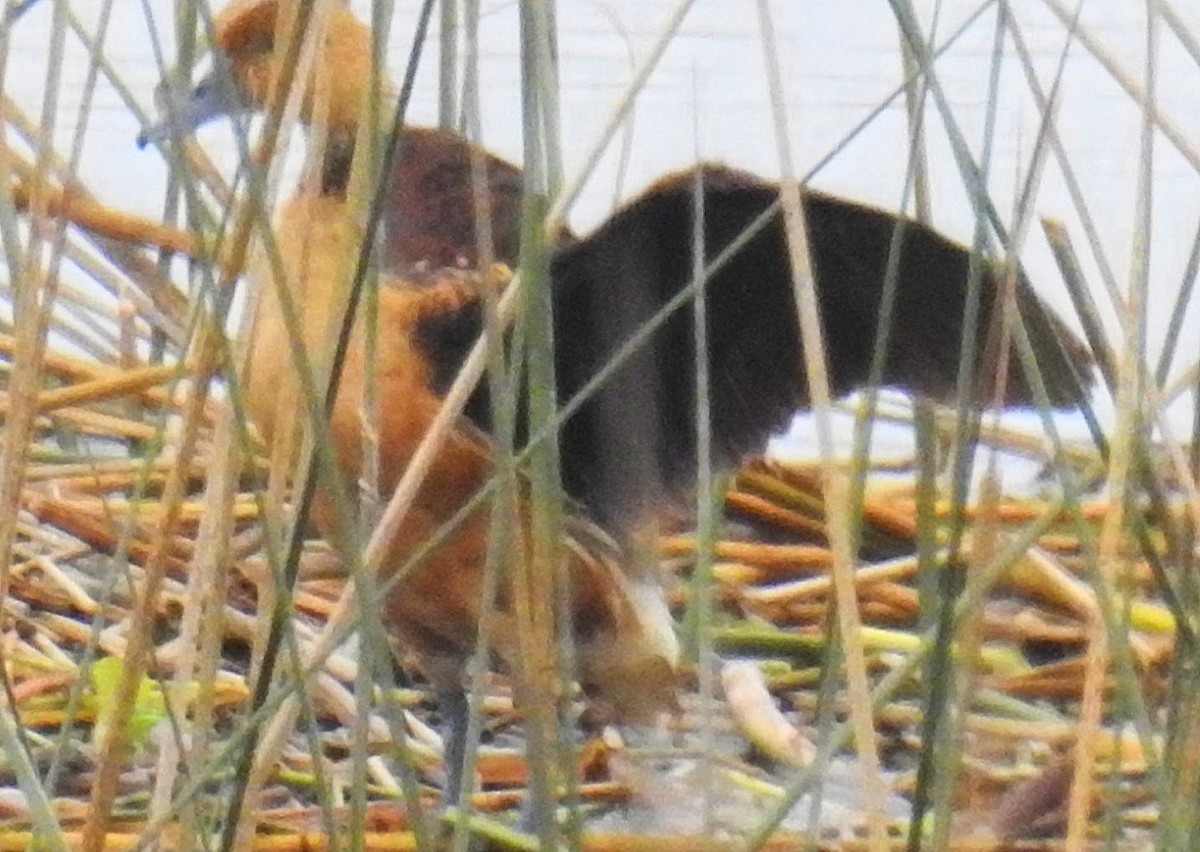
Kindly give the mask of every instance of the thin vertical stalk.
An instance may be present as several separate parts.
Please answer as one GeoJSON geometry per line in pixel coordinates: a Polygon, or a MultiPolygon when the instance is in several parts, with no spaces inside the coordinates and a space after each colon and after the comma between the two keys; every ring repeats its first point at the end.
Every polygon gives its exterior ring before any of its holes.
{"type": "MultiPolygon", "coordinates": [[[[11,152],[9,144],[9,127],[13,122],[16,105],[4,96],[0,101],[0,185],[6,188],[4,192],[0,192],[0,244],[4,251],[4,260],[10,286],[17,286],[22,280],[22,270],[25,265],[25,253],[21,245],[17,212],[11,192],[6,189],[12,185],[12,173],[11,152]]],[[[5,21],[5,25],[0,25],[0,93],[6,91],[5,84],[9,71],[9,40],[13,29],[9,24],[17,18],[14,12],[5,21]]]]}
{"type": "MultiPolygon", "coordinates": [[[[231,560],[230,543],[234,525],[232,508],[244,456],[236,438],[235,414],[230,406],[223,406],[215,424],[211,452],[213,463],[205,488],[205,509],[196,538],[197,546],[188,576],[188,588],[179,630],[178,644],[185,654],[172,675],[169,694],[172,706],[182,708],[192,684],[199,684],[188,745],[166,750],[175,760],[159,768],[155,789],[168,793],[174,790],[178,773],[203,760],[209,749],[215,699],[214,690],[215,676],[220,667],[220,643],[211,640],[224,632],[227,570],[231,560]],[[186,754],[186,762],[177,761],[186,754]]],[[[201,819],[194,806],[181,809],[180,849],[184,852],[194,849],[201,832],[201,819]]],[[[150,815],[164,815],[171,803],[169,796],[164,796],[150,807],[150,815]]]]}
{"type": "Polygon", "coordinates": [[[680,0],[672,10],[662,31],[631,79],[591,147],[582,158],[579,172],[558,191],[546,216],[545,230],[549,241],[553,243],[564,226],[567,213],[578,197],[606,150],[611,140],[616,134],[632,109],[636,94],[641,91],[664,53],[673,40],[695,0],[680,0]]]}
{"type": "MultiPolygon", "coordinates": [[[[929,195],[929,172],[923,120],[925,110],[927,87],[919,73],[919,66],[906,39],[900,37],[900,43],[903,77],[909,81],[904,88],[906,113],[909,130],[909,167],[912,177],[916,221],[928,226],[932,224],[932,213],[929,195]]],[[[930,27],[929,46],[934,43],[937,22],[942,5],[939,0],[933,10],[933,22],[930,27]]]]}
{"type": "MultiPolygon", "coordinates": [[[[518,550],[519,538],[513,531],[520,529],[520,494],[513,448],[520,372],[506,370],[503,328],[496,288],[487,286],[484,295],[488,393],[491,401],[492,441],[498,488],[492,503],[480,612],[492,612],[497,606],[501,577],[511,578],[524,554],[518,550]]],[[[478,0],[467,0],[465,11],[465,55],[461,122],[471,142],[470,160],[477,256],[481,269],[490,270],[495,257],[487,167],[480,141],[482,119],[478,65],[480,8],[478,0]]],[[[478,749],[483,726],[483,698],[491,655],[490,619],[484,618],[479,626],[476,644],[467,665],[468,715],[460,790],[450,791],[464,818],[455,821],[452,843],[453,852],[465,852],[469,849],[473,787],[478,749]]]]}
{"type": "MultiPolygon", "coordinates": [[[[933,660],[926,673],[930,687],[922,727],[922,769],[936,774],[932,781],[932,800],[936,817],[931,844],[935,849],[947,848],[952,828],[953,792],[961,761],[960,729],[955,714],[954,699],[963,689],[952,651],[957,634],[949,632],[950,623],[946,619],[964,592],[964,572],[947,571],[941,578],[939,594],[941,608],[933,660]]],[[[954,449],[950,529],[950,561],[959,561],[967,523],[965,513],[977,450],[981,414],[971,407],[978,404],[974,357],[981,334],[988,334],[979,324],[982,307],[982,277],[989,272],[979,253],[987,239],[987,222],[977,209],[968,278],[968,287],[957,381],[959,391],[954,449]]],[[[979,165],[981,183],[986,192],[994,148],[1005,20],[1011,15],[1007,1],[998,5],[991,55],[983,145],[979,165]]],[[[1000,346],[1003,351],[996,360],[1006,370],[1008,347],[1000,346]]],[[[922,808],[914,809],[914,827],[922,808]]]]}
{"type": "MultiPolygon", "coordinates": [[[[545,442],[533,448],[528,463],[530,483],[529,550],[514,574],[514,604],[521,661],[518,684],[527,721],[528,754],[531,767],[531,811],[543,850],[558,848],[559,833],[555,817],[556,755],[560,726],[559,714],[563,693],[556,635],[569,636],[569,603],[560,544],[563,522],[557,434],[550,434],[545,442]]],[[[535,432],[554,419],[557,405],[548,239],[543,227],[547,202],[557,177],[550,123],[555,117],[557,77],[548,58],[547,2],[522,3],[520,11],[523,121],[525,145],[525,172],[520,259],[523,287],[529,428],[535,432]]]]}
{"type": "Polygon", "coordinates": [[[713,591],[712,574],[715,555],[719,506],[712,462],[712,444],[710,376],[705,267],[705,201],[704,170],[697,169],[693,183],[692,250],[692,279],[696,284],[693,312],[695,383],[696,471],[696,554],[689,609],[691,633],[688,637],[693,646],[698,668],[700,699],[708,708],[702,715],[705,720],[702,738],[707,764],[704,768],[704,801],[703,829],[706,836],[711,836],[714,830],[716,796],[715,771],[715,733],[712,721],[716,716],[713,674],[718,663],[713,648],[713,591]]]}
{"type": "MultiPolygon", "coordinates": [[[[1135,202],[1135,225],[1130,284],[1125,304],[1125,341],[1118,360],[1116,401],[1117,423],[1110,454],[1108,506],[1100,536],[1097,570],[1101,580],[1110,590],[1120,587],[1125,570],[1121,539],[1130,496],[1131,460],[1141,419],[1145,331],[1145,294],[1149,257],[1149,236],[1152,184],[1153,123],[1149,120],[1154,108],[1156,52],[1156,14],[1148,0],[1146,28],[1146,81],[1138,181],[1135,202]]],[[[1074,776],[1069,800],[1066,848],[1073,851],[1085,849],[1090,819],[1098,730],[1102,722],[1104,681],[1110,665],[1109,633],[1114,625],[1090,624],[1087,663],[1080,717],[1080,736],[1075,749],[1074,776]]]]}
{"type": "Polygon", "coordinates": [[[1198,226],[1192,245],[1164,338],[1155,377],[1156,383],[1160,388],[1167,383],[1183,326],[1195,289],[1200,268],[1200,226],[1198,226]]]}
{"type": "Polygon", "coordinates": [[[438,96],[438,123],[441,128],[447,130],[454,130],[458,109],[455,101],[459,89],[458,78],[459,0],[440,0],[439,33],[438,96]]]}
{"type": "Polygon", "coordinates": [[[809,253],[800,186],[795,178],[783,85],[769,0],[759,0],[757,5],[762,45],[781,171],[781,199],[808,385],[820,456],[830,543],[834,555],[833,574],[838,628],[844,648],[851,723],[867,790],[868,840],[871,850],[885,850],[888,842],[883,804],[885,793],[875,741],[875,731],[854,578],[854,557],[849,485],[835,458],[830,414],[831,398],[821,323],[809,253]]]}
{"type": "MultiPolygon", "coordinates": [[[[50,228],[49,257],[42,268],[43,236],[48,211],[49,175],[55,159],[53,149],[65,45],[65,3],[59,0],[54,7],[41,126],[43,131],[37,150],[29,212],[34,223],[26,252],[18,252],[13,285],[16,291],[12,306],[17,339],[13,373],[9,388],[11,403],[0,448],[0,597],[7,599],[11,556],[16,537],[16,526],[29,449],[35,437],[34,426],[44,356],[66,238],[66,221],[58,221],[50,228]]],[[[79,120],[67,169],[74,174],[81,154],[94,92],[95,65],[91,64],[84,88],[79,120]]],[[[24,791],[37,810],[35,818],[39,824],[47,823],[46,790],[30,789],[24,791]]],[[[0,666],[0,679],[9,709],[20,707],[13,693],[7,666],[0,666]]],[[[23,727],[18,716],[7,730],[21,742],[21,761],[27,758],[23,727]]],[[[106,35],[111,6],[107,5],[101,10],[100,41],[106,35]]],[[[64,841],[56,826],[50,831],[50,843],[57,847],[64,841]]]]}
{"type": "MultiPolygon", "coordinates": [[[[928,80],[924,75],[916,76],[919,72],[907,41],[902,38],[906,70],[911,68],[912,77],[905,86],[906,100],[909,112],[909,159],[896,222],[891,235],[877,321],[873,352],[864,401],[855,417],[849,507],[853,514],[851,530],[853,551],[857,553],[862,521],[862,505],[870,453],[871,436],[877,409],[879,389],[890,344],[901,251],[908,224],[905,214],[910,196],[916,191],[920,208],[919,192],[925,165],[923,160],[924,118],[928,93],[928,80]]],[[[925,750],[922,754],[915,800],[913,825],[919,825],[926,802],[926,786],[931,768],[928,764],[932,750],[925,750]]],[[[935,9],[925,50],[933,50],[941,6],[939,2],[935,9]]],[[[926,705],[925,721],[935,716],[926,705]]],[[[964,344],[964,350],[972,351],[969,337],[964,344]]],[[[932,679],[926,676],[924,683],[933,683],[932,679]]],[[[910,833],[910,844],[914,843],[914,835],[910,833]]]]}

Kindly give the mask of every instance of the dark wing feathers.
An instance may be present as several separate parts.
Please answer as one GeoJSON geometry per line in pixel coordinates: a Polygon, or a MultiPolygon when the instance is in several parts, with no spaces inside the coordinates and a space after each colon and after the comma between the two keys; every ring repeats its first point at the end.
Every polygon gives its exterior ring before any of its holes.
{"type": "MultiPolygon", "coordinates": [[[[691,485],[696,467],[694,318],[690,302],[673,314],[565,425],[560,438],[566,491],[615,531],[632,523],[665,495],[691,485]]],[[[557,251],[552,264],[559,404],[568,402],[692,278],[694,170],[664,180],[615,214],[591,236],[557,251]]],[[[803,372],[789,257],[779,213],[707,282],[707,324],[714,465],[728,467],[756,451],[810,401],[803,372]]],[[[804,196],[810,252],[819,296],[832,391],[840,397],[864,385],[868,378],[888,257],[897,218],[884,212],[810,190],[804,196]]],[[[929,229],[910,221],[903,228],[895,305],[883,383],[943,402],[956,398],[970,252],[929,229]]],[[[1091,355],[1021,277],[1017,284],[1017,300],[1053,406],[1072,407],[1085,399],[1090,380],[1091,355]]],[[[777,188],[750,175],[718,166],[702,166],[706,255],[711,261],[777,200],[777,188]]],[[[439,380],[447,385],[481,327],[481,313],[475,308],[426,326],[420,338],[439,368],[439,380]]],[[[995,372],[987,339],[998,291],[998,275],[989,266],[984,273],[975,368],[984,377],[995,372]]],[[[1015,354],[1009,368],[1004,403],[1013,407],[1034,403],[1015,354]]],[[[473,401],[468,414],[486,429],[487,400],[481,391],[473,401]]]]}
{"type": "MultiPolygon", "coordinates": [[[[694,318],[690,304],[674,312],[634,357],[618,370],[591,403],[582,408],[562,434],[563,477],[568,491],[582,499],[603,523],[619,526],[632,522],[668,491],[691,484],[696,467],[694,318]]],[[[553,265],[557,371],[562,396],[581,386],[670,299],[692,279],[693,182],[687,175],[669,184],[660,184],[612,217],[590,237],[556,255],[553,265]]],[[[755,239],[709,282],[707,291],[710,397],[715,465],[726,468],[747,452],[761,449],[770,434],[784,426],[806,398],[798,356],[798,338],[786,258],[778,253],[778,239],[767,233],[755,239]]],[[[705,185],[705,242],[707,256],[714,257],[774,201],[766,190],[728,192],[705,185]]]]}
{"type": "MultiPolygon", "coordinates": [[[[957,373],[966,322],[970,251],[917,222],[903,224],[897,284],[883,384],[943,402],[955,399],[957,392],[957,373]]],[[[867,337],[864,350],[874,342],[889,253],[898,220],[891,214],[821,193],[808,192],[805,199],[810,245],[829,336],[839,325],[828,318],[854,312],[846,327],[859,327],[867,337]]],[[[1043,303],[1022,274],[1016,282],[1016,298],[1053,407],[1074,407],[1085,401],[1090,384],[1091,356],[1065,324],[1043,303]]],[[[986,386],[996,371],[993,350],[988,348],[1003,271],[983,260],[980,307],[974,367],[986,386]]],[[[1008,369],[1004,403],[1009,406],[1033,405],[1036,401],[1014,354],[1008,369]]],[[[836,350],[831,349],[830,360],[836,362],[836,350]]]]}

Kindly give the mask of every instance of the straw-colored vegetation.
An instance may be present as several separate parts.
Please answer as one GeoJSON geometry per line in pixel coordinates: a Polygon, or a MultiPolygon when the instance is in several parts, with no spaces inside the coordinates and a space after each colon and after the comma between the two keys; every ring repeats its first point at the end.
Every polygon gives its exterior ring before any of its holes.
{"type": "MultiPolygon", "coordinates": [[[[754,460],[729,481],[721,520],[702,510],[699,530],[660,542],[671,607],[693,642],[679,713],[658,733],[601,727],[581,697],[566,737],[570,775],[528,765],[525,729],[504,676],[479,671],[474,679],[486,740],[473,763],[482,788],[470,800],[476,834],[506,849],[535,844],[513,827],[533,777],[566,797],[565,835],[588,849],[695,849],[710,843],[773,849],[990,848],[1194,848],[1199,841],[1200,749],[1195,526],[1200,517],[1196,437],[1173,444],[1154,431],[1168,394],[1139,357],[1145,270],[1124,293],[1121,337],[1106,339],[1090,302],[1101,289],[1072,262],[1071,232],[1045,224],[1119,417],[1096,444],[1058,442],[1048,415],[1045,434],[1015,434],[963,411],[912,408],[867,394],[853,404],[862,437],[871,417],[911,424],[919,452],[898,459],[858,454],[806,464],[754,460]],[[1041,496],[1018,499],[1003,492],[997,453],[1047,463],[1041,496]]],[[[0,167],[1,296],[12,319],[0,335],[0,588],[4,591],[0,632],[0,849],[419,849],[456,816],[438,813],[441,745],[429,691],[400,651],[400,684],[386,664],[369,571],[350,589],[342,559],[319,540],[293,549],[289,510],[304,474],[288,481],[281,452],[269,459],[226,381],[237,365],[240,328],[228,309],[242,269],[270,231],[276,140],[294,131],[299,99],[282,100],[243,149],[257,170],[230,194],[197,146],[170,147],[174,179],[164,223],[123,214],[119,198],[96,199],[73,180],[74,145],[53,132],[54,85],[39,120],[6,97],[0,167]],[[169,257],[196,258],[188,272],[169,257]]],[[[531,3],[526,84],[547,99],[526,130],[555,158],[552,56],[539,41],[553,24],[531,3]]],[[[910,110],[947,110],[930,76],[928,38],[903,0],[893,2],[911,64],[910,110]]],[[[1024,202],[1007,229],[1013,244],[1032,237],[1040,163],[1062,154],[1052,125],[1057,78],[1035,96],[1045,107],[1024,202]]],[[[68,4],[42,0],[56,23],[50,55],[78,39],[103,56],[102,38],[74,22],[68,4]]],[[[170,65],[193,62],[212,9],[180,3],[180,53],[170,65]]],[[[991,17],[1011,61],[1030,61],[1012,19],[991,17]]],[[[555,230],[579,185],[550,183],[549,231],[555,230]]],[[[1128,85],[1145,110],[1147,151],[1166,121],[1137,83],[1128,85]]],[[[444,3],[443,21],[473,32],[477,3],[444,3]]],[[[472,45],[445,84],[471,92],[472,45]]],[[[1162,33],[1196,44],[1164,3],[1162,33]]],[[[289,63],[312,62],[307,40],[297,39],[289,63]]],[[[1099,51],[1088,33],[1073,33],[1072,51],[1099,51]]],[[[633,77],[631,99],[658,57],[651,56],[633,77]]],[[[9,4],[9,27],[19,29],[26,4],[9,4]]],[[[661,38],[667,44],[687,6],[681,3],[661,38]]],[[[120,73],[103,62],[96,72],[120,87],[120,73]]],[[[553,510],[536,527],[553,537],[553,510]]]]}

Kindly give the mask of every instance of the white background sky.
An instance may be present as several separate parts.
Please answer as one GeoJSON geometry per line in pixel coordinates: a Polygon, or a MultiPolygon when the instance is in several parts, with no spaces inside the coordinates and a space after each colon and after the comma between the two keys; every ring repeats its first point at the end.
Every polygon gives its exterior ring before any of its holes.
{"type": "MultiPolygon", "coordinates": [[[[575,229],[585,231],[610,211],[615,196],[628,197],[664,173],[703,158],[720,160],[773,177],[779,172],[753,0],[699,0],[639,100],[632,120],[632,160],[623,189],[615,188],[614,157],[609,157],[571,217],[575,229]]],[[[807,171],[902,80],[897,30],[887,0],[795,1],[774,3],[797,166],[807,171]]],[[[1071,46],[1056,122],[1120,287],[1126,288],[1130,276],[1141,112],[1082,45],[1071,46]]],[[[673,4],[638,0],[559,0],[563,140],[568,174],[610,114],[637,62],[652,46],[673,4]]],[[[161,214],[166,172],[159,153],[134,147],[140,122],[112,86],[100,85],[88,124],[78,176],[106,203],[154,217],[161,214]]],[[[1195,166],[1159,133],[1155,144],[1150,316],[1152,359],[1166,327],[1200,218],[1200,179],[1195,166]]],[[[893,209],[900,203],[907,149],[904,103],[899,99],[812,181],[814,186],[893,209]]],[[[484,1],[482,76],[484,135],[489,147],[515,160],[520,154],[516,5],[484,1]]],[[[160,0],[117,0],[105,53],[141,109],[153,113],[153,88],[161,73],[150,44],[147,8],[169,59],[172,55],[173,4],[160,0]]],[[[1010,42],[1006,42],[991,189],[997,208],[1007,216],[1031,156],[1040,120],[1010,42]]],[[[995,19],[994,7],[983,15],[936,66],[956,116],[977,153],[980,148],[995,19]]],[[[13,26],[5,69],[4,92],[37,121],[45,89],[49,24],[56,0],[42,0],[13,26]]],[[[1141,86],[1145,72],[1145,4],[1123,0],[1085,0],[1081,24],[1141,86]]],[[[1159,111],[1190,140],[1200,140],[1200,70],[1166,26],[1159,25],[1159,111]]],[[[937,113],[930,106],[928,120],[935,225],[958,239],[969,239],[973,222],[937,113]]],[[[1029,45],[1043,86],[1048,90],[1068,33],[1043,0],[1011,0],[1011,8],[1029,45]]],[[[1035,203],[1036,213],[1066,220],[1115,334],[1115,313],[1100,285],[1055,161],[1050,160],[1035,203]]],[[[68,152],[76,129],[87,56],[70,38],[56,117],[58,150],[68,152]]],[[[1021,255],[1038,291],[1067,314],[1069,303],[1040,229],[1032,230],[1021,255]]],[[[410,113],[415,124],[436,120],[436,21],[410,113]]],[[[389,54],[394,77],[401,72],[418,3],[397,1],[389,54]]],[[[978,0],[944,0],[938,32],[945,37],[978,8],[978,0]]],[[[1200,350],[1200,311],[1192,301],[1180,360],[1189,365],[1200,350]]],[[[1170,1],[1194,38],[1200,41],[1200,10],[1194,2],[1170,1]]],[[[200,136],[228,166],[227,130],[213,126],[200,136]]],[[[101,0],[65,2],[94,31],[101,0]]],[[[927,27],[934,4],[916,3],[927,27]]]]}

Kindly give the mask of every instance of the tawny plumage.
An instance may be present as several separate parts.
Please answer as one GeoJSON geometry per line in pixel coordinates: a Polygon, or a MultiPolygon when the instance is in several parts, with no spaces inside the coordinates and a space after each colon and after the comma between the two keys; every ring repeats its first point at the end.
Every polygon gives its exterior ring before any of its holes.
{"type": "MultiPolygon", "coordinates": [[[[568,523],[568,544],[564,552],[573,591],[572,624],[577,642],[581,681],[633,716],[647,716],[670,705],[676,649],[660,591],[624,576],[616,543],[589,522],[575,518],[568,523]]],[[[463,664],[475,646],[479,626],[486,616],[495,652],[510,666],[516,662],[516,629],[510,608],[514,592],[502,585],[497,610],[485,613],[483,583],[490,515],[485,505],[468,517],[423,565],[409,575],[384,603],[384,622],[405,647],[415,652],[443,699],[451,725],[447,748],[453,790],[461,763],[466,706],[462,702],[463,664]]],[[[477,302],[489,281],[471,270],[439,269],[385,281],[378,298],[379,334],[373,356],[381,414],[378,420],[379,484],[385,494],[394,489],[442,402],[433,391],[433,368],[418,333],[423,324],[477,302]]],[[[340,316],[330,282],[343,281],[359,247],[352,215],[342,195],[302,194],[287,204],[275,225],[290,298],[301,316],[305,349],[320,370],[334,317],[340,316]]],[[[449,436],[388,550],[384,566],[401,565],[485,484],[494,471],[488,438],[466,421],[449,436]]],[[[297,419],[299,412],[287,389],[296,381],[281,303],[268,280],[257,281],[262,293],[242,387],[247,409],[268,440],[274,439],[281,418],[297,419]]],[[[329,427],[344,481],[354,483],[362,472],[365,351],[362,322],[355,325],[329,427]]],[[[338,519],[328,485],[318,489],[312,517],[326,535],[335,531],[338,519]]],[[[269,277],[270,269],[256,266],[251,277],[269,277]]]]}
{"type": "MultiPolygon", "coordinates": [[[[581,677],[633,712],[665,705],[671,692],[675,645],[662,599],[621,572],[621,544],[665,501],[686,491],[695,472],[695,360],[691,311],[677,311],[562,428],[563,481],[571,498],[613,534],[615,542],[577,513],[569,525],[575,536],[568,553],[574,582],[573,625],[580,647],[581,677]]],[[[379,341],[381,486],[386,492],[398,481],[453,375],[482,328],[482,306],[470,289],[479,280],[469,144],[441,131],[409,130],[386,186],[388,198],[380,257],[400,280],[381,291],[379,341]]],[[[777,199],[776,187],[743,172],[709,165],[662,180],[582,241],[565,236],[552,262],[558,399],[569,401],[640,327],[691,281],[694,191],[703,190],[706,257],[715,258],[777,199]]],[[[714,462],[727,468],[762,447],[770,433],[807,405],[786,244],[779,214],[706,283],[714,462]]],[[[364,26],[340,6],[333,10],[322,47],[337,65],[329,91],[330,150],[319,191],[299,196],[277,224],[291,289],[304,309],[304,346],[315,358],[324,350],[332,289],[359,246],[343,196],[348,156],[368,78],[370,40],[364,26]]],[[[866,382],[896,217],[825,194],[806,192],[804,200],[833,390],[844,395],[866,382]]],[[[899,250],[897,301],[883,383],[941,400],[955,397],[969,252],[927,228],[909,222],[899,250]]],[[[422,657],[460,725],[462,668],[481,620],[480,586],[487,543],[487,512],[479,511],[387,601],[387,624],[422,657]]],[[[291,8],[285,0],[260,0],[230,6],[216,21],[219,46],[232,71],[233,91],[208,81],[182,117],[188,124],[230,106],[260,107],[271,90],[279,10],[291,8]]],[[[390,553],[393,565],[464,503],[491,474],[490,406],[480,390],[464,422],[438,458],[390,553]]],[[[1021,279],[1016,297],[1053,405],[1073,406],[1085,398],[1090,364],[1088,353],[1021,279]]],[[[253,417],[270,437],[280,388],[292,370],[277,302],[267,295],[260,309],[246,391],[253,417]]],[[[498,158],[481,151],[496,259],[516,263],[521,172],[498,158]]],[[[360,473],[363,350],[355,341],[330,425],[340,463],[350,482],[360,473]]],[[[1030,403],[1031,393],[1014,358],[1004,403],[1030,403]]],[[[982,329],[990,325],[999,288],[990,270],[983,281],[982,329]]],[[[491,622],[501,654],[512,660],[514,645],[504,611],[491,622]]],[[[983,335],[971,361],[983,376],[996,367],[983,335]]],[[[318,500],[317,521],[325,531],[333,522],[325,501],[318,500]]]]}

